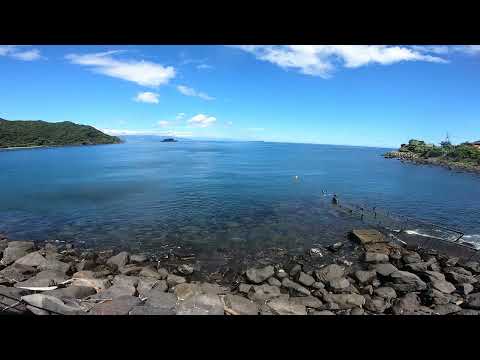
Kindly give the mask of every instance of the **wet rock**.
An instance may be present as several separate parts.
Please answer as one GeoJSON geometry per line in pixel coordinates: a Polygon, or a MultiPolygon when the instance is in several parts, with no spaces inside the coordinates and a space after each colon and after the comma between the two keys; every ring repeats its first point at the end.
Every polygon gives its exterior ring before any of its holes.
{"type": "MultiPolygon", "coordinates": [[[[251,284],[247,284],[241,283],[238,288],[238,290],[240,293],[247,294],[249,293],[250,289],[252,289],[252,285],[251,284]]],[[[270,284],[270,285],[275,286],[277,285],[274,285],[270,284]]],[[[281,286],[281,283],[280,284],[281,286]]]]}
{"type": "Polygon", "coordinates": [[[222,299],[227,309],[233,310],[234,314],[241,315],[258,315],[259,311],[259,306],[254,302],[241,296],[229,294],[222,299]]]}
{"type": "Polygon", "coordinates": [[[340,279],[335,279],[330,281],[329,284],[329,288],[334,291],[341,291],[346,289],[350,287],[350,283],[348,279],[344,278],[338,278],[340,279]]]}
{"type": "Polygon", "coordinates": [[[332,280],[338,279],[344,277],[345,273],[345,268],[336,264],[330,264],[319,270],[315,270],[314,273],[315,276],[319,282],[327,283],[332,280]]]}
{"type": "Polygon", "coordinates": [[[114,300],[104,302],[96,305],[91,309],[89,313],[93,315],[128,315],[131,310],[142,303],[140,299],[136,297],[128,295],[124,295],[113,299],[114,300]]]}
{"type": "Polygon", "coordinates": [[[14,263],[15,264],[33,267],[37,267],[45,263],[46,259],[40,254],[41,253],[37,251],[28,254],[16,260],[14,263]]]}
{"type": "Polygon", "coordinates": [[[308,287],[312,285],[315,281],[315,279],[311,276],[303,272],[299,272],[296,277],[296,281],[303,285],[304,285],[308,287]]]}
{"type": "Polygon", "coordinates": [[[286,270],[280,269],[276,272],[276,277],[281,280],[282,279],[289,276],[288,275],[285,271],[286,270]]]}
{"type": "Polygon", "coordinates": [[[385,242],[385,237],[383,234],[376,230],[372,229],[354,229],[351,234],[353,238],[357,240],[360,243],[364,245],[366,244],[377,243],[385,242]]]}
{"type": "Polygon", "coordinates": [[[312,257],[323,257],[322,251],[320,249],[316,248],[311,248],[309,251],[309,255],[312,257]]]}
{"type": "Polygon", "coordinates": [[[311,308],[318,309],[322,309],[323,307],[323,303],[317,298],[313,296],[304,296],[300,297],[292,297],[290,298],[290,302],[296,304],[311,308]]]}
{"type": "Polygon", "coordinates": [[[269,265],[263,268],[252,268],[247,270],[246,272],[246,276],[249,281],[256,284],[260,284],[266,280],[270,277],[274,275],[274,267],[269,265]]]}
{"type": "Polygon", "coordinates": [[[387,299],[393,299],[397,297],[397,295],[394,289],[390,287],[380,287],[376,289],[375,288],[374,293],[378,296],[387,299]]]}
{"type": "Polygon", "coordinates": [[[376,273],[378,273],[374,270],[370,271],[368,271],[359,270],[354,273],[356,279],[362,284],[367,284],[371,282],[372,280],[376,278],[376,273]]]}
{"type": "Polygon", "coordinates": [[[365,297],[361,295],[357,294],[329,294],[323,297],[326,302],[337,304],[340,309],[350,309],[356,307],[362,307],[365,303],[365,297]]]}
{"type": "Polygon", "coordinates": [[[295,264],[289,272],[289,275],[293,277],[296,277],[298,273],[302,271],[302,266],[298,264],[296,264],[296,266],[295,264]]]}
{"type": "Polygon", "coordinates": [[[417,263],[422,262],[422,258],[421,257],[418,253],[414,252],[410,253],[409,253],[403,256],[402,259],[405,264],[417,263]]]}
{"type": "Polygon", "coordinates": [[[309,290],[297,283],[285,277],[282,281],[282,286],[288,289],[293,291],[296,294],[307,296],[311,294],[309,290]]]}
{"type": "Polygon", "coordinates": [[[171,274],[170,273],[167,277],[167,282],[168,286],[172,287],[186,282],[186,279],[183,277],[171,274]]]}
{"type": "Polygon", "coordinates": [[[130,257],[129,253],[124,251],[125,252],[121,252],[118,254],[109,258],[106,263],[107,265],[108,266],[114,270],[118,269],[128,264],[130,257]]]}
{"type": "Polygon", "coordinates": [[[34,251],[35,246],[33,242],[25,241],[12,241],[8,242],[8,246],[4,249],[3,253],[3,257],[0,262],[1,264],[5,265],[9,265],[28,254],[29,253],[34,251]]]}
{"type": "Polygon", "coordinates": [[[401,298],[396,300],[392,308],[393,314],[398,315],[409,315],[414,314],[420,311],[420,307],[421,305],[419,297],[414,293],[407,293],[401,298]]]}
{"type": "Polygon", "coordinates": [[[440,315],[444,315],[456,313],[462,310],[459,306],[451,303],[447,304],[441,305],[436,305],[433,309],[434,314],[440,315]]]}
{"type": "Polygon", "coordinates": [[[143,268],[142,269],[139,273],[139,276],[142,277],[151,278],[159,280],[167,279],[165,278],[169,275],[161,274],[154,268],[150,266],[143,268]]]}
{"type": "Polygon", "coordinates": [[[33,307],[28,308],[33,312],[39,314],[45,314],[45,311],[36,311],[36,307],[40,307],[49,311],[64,315],[78,315],[83,313],[79,307],[68,306],[64,304],[64,302],[56,297],[43,294],[33,294],[31,295],[22,296],[21,299],[33,307]]]}
{"type": "Polygon", "coordinates": [[[320,311],[315,311],[311,314],[316,315],[334,315],[336,314],[331,311],[327,310],[324,310],[320,311]]]}
{"type": "Polygon", "coordinates": [[[412,273],[404,271],[398,271],[391,274],[390,277],[393,282],[391,286],[396,290],[402,292],[411,292],[425,290],[427,286],[425,282],[424,282],[416,275],[412,273]]]}
{"type": "Polygon", "coordinates": [[[146,255],[142,254],[133,254],[135,255],[130,255],[130,262],[136,264],[142,264],[148,261],[148,257],[146,255]]]}
{"type": "Polygon", "coordinates": [[[373,269],[377,272],[376,273],[384,277],[386,277],[399,270],[396,267],[390,263],[380,263],[382,264],[378,264],[374,265],[373,269]]]}
{"type": "Polygon", "coordinates": [[[389,261],[389,256],[385,254],[381,253],[370,252],[366,252],[364,256],[364,261],[370,263],[384,263],[389,261]]]}
{"type": "Polygon", "coordinates": [[[431,282],[432,287],[444,293],[449,294],[455,291],[456,289],[454,285],[452,283],[442,280],[433,279],[431,282]]]}
{"type": "Polygon", "coordinates": [[[85,286],[78,286],[72,285],[65,288],[48,291],[45,291],[43,294],[56,297],[62,300],[67,299],[82,299],[92,295],[96,294],[96,290],[94,288],[85,286]]]}
{"type": "Polygon", "coordinates": [[[466,306],[469,308],[473,309],[477,309],[480,310],[480,292],[476,292],[478,293],[473,293],[468,295],[467,298],[466,306]]]}
{"type": "Polygon", "coordinates": [[[210,294],[199,294],[190,297],[183,301],[178,301],[176,307],[176,311],[177,315],[224,315],[224,306],[221,300],[218,295],[210,294]]]}
{"type": "Polygon", "coordinates": [[[24,281],[16,283],[14,286],[19,288],[22,287],[45,287],[54,286],[67,280],[69,278],[65,274],[57,271],[46,270],[41,272],[30,278],[24,281]]]}
{"type": "Polygon", "coordinates": [[[281,286],[281,282],[277,279],[273,277],[270,277],[267,282],[268,282],[269,285],[276,286],[280,287],[281,286]]]}
{"type": "Polygon", "coordinates": [[[251,290],[248,294],[248,298],[254,301],[262,302],[279,296],[281,295],[280,288],[278,287],[265,284],[261,285],[254,285],[251,290]]]}
{"type": "Polygon", "coordinates": [[[340,250],[344,245],[342,242],[337,242],[333,244],[328,247],[328,249],[334,252],[336,252],[340,250]]]}
{"type": "Polygon", "coordinates": [[[456,285],[462,284],[465,283],[473,284],[477,282],[478,280],[473,276],[471,276],[452,271],[450,271],[445,274],[446,279],[456,285]]]}
{"type": "Polygon", "coordinates": [[[267,302],[267,305],[275,315],[305,315],[307,314],[305,306],[303,305],[291,302],[289,298],[285,297],[281,297],[279,298],[273,299],[267,302]]]}
{"type": "Polygon", "coordinates": [[[194,271],[194,270],[193,266],[185,264],[183,264],[177,267],[177,272],[180,274],[185,275],[189,275],[193,273],[194,271]]]}
{"type": "Polygon", "coordinates": [[[463,295],[467,295],[471,293],[474,289],[473,285],[466,283],[468,284],[461,284],[457,286],[457,290],[463,295]]]}

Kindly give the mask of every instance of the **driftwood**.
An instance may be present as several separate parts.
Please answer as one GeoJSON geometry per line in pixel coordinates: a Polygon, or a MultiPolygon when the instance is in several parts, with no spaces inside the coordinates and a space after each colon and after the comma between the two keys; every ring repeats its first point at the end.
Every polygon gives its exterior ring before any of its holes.
{"type": "Polygon", "coordinates": [[[232,309],[225,307],[224,306],[224,310],[227,314],[232,315],[241,315],[232,309]]]}

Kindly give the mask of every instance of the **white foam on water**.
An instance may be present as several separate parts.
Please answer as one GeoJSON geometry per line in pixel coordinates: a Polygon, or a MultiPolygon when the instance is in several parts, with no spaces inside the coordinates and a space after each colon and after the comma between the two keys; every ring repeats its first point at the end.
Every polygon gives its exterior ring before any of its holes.
{"type": "Polygon", "coordinates": [[[465,235],[461,238],[459,242],[462,243],[467,243],[473,246],[476,250],[480,250],[480,234],[472,234],[468,235],[465,235]]]}

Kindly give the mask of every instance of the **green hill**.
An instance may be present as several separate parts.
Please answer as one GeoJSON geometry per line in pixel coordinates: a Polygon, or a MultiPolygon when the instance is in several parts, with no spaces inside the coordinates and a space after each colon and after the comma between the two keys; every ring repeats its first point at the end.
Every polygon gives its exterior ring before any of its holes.
{"type": "Polygon", "coordinates": [[[15,147],[44,146],[81,145],[110,144],[120,143],[122,141],[117,137],[108,135],[90,126],[77,124],[70,122],[51,123],[43,121],[9,121],[0,118],[0,148],[15,147]]]}

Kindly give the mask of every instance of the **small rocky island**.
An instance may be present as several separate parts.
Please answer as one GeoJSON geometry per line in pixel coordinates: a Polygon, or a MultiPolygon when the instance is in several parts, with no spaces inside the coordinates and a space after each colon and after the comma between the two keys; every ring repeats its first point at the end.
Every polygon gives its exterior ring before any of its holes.
{"type": "Polygon", "coordinates": [[[122,141],[117,137],[108,135],[98,130],[91,126],[77,124],[67,121],[65,122],[51,123],[43,121],[25,121],[27,120],[9,121],[4,119],[0,119],[0,148],[31,147],[56,146],[79,145],[116,144],[122,141]]]}
{"type": "Polygon", "coordinates": [[[480,266],[478,262],[445,255],[433,250],[408,247],[392,241],[379,231],[371,229],[360,229],[351,231],[350,238],[323,248],[310,249],[302,256],[284,254],[283,260],[265,260],[228,276],[216,276],[216,281],[199,281],[191,257],[181,258],[169,257],[155,260],[146,254],[81,249],[68,244],[43,243],[39,245],[29,241],[10,241],[0,235],[0,314],[47,315],[51,314],[74,315],[388,315],[480,315],[480,266]]]}
{"type": "Polygon", "coordinates": [[[179,141],[173,138],[166,138],[161,141],[163,142],[177,142],[179,141]]]}
{"type": "Polygon", "coordinates": [[[438,146],[432,144],[428,144],[423,141],[413,139],[407,144],[402,144],[398,151],[394,151],[384,154],[384,158],[395,158],[403,161],[407,161],[419,164],[437,165],[452,169],[475,172],[480,174],[480,141],[463,143],[458,145],[452,145],[449,140],[444,141],[438,146]]]}

